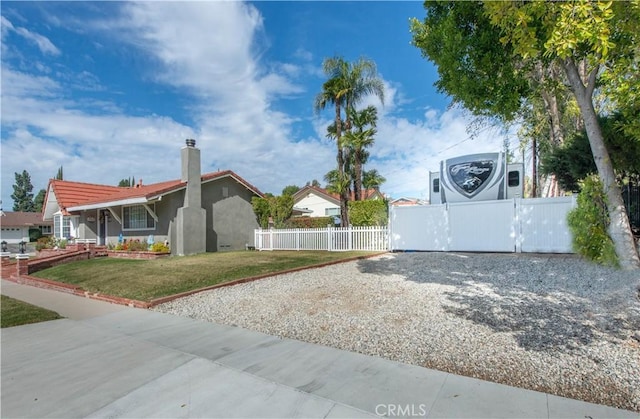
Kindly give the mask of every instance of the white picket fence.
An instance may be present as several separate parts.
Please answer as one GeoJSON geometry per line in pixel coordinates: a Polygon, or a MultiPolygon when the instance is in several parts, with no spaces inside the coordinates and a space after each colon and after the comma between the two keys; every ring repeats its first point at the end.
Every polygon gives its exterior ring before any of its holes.
{"type": "Polygon", "coordinates": [[[384,251],[389,249],[388,231],[387,227],[371,226],[367,227],[345,227],[341,228],[335,227],[304,229],[255,229],[255,246],[257,250],[314,250],[337,251],[384,251]]]}

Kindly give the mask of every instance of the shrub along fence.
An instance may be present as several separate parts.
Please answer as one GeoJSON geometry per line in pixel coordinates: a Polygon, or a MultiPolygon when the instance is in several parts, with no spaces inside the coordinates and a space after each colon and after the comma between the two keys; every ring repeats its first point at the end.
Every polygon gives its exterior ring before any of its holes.
{"type": "Polygon", "coordinates": [[[383,251],[388,250],[388,227],[380,226],[355,227],[336,227],[301,229],[257,229],[254,234],[255,238],[256,250],[314,250],[337,251],[383,251]]]}

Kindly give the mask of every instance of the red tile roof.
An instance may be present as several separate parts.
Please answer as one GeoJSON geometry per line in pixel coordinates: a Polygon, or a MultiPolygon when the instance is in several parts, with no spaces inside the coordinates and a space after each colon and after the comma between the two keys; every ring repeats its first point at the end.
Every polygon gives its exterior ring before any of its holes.
{"type": "MultiPolygon", "coordinates": [[[[161,195],[179,190],[187,186],[180,179],[145,185],[139,185],[132,187],[122,187],[56,180],[51,179],[49,191],[51,188],[62,211],[66,214],[68,208],[105,203],[115,202],[138,198],[148,199],[161,195]]],[[[202,181],[206,182],[226,177],[232,177],[258,196],[264,196],[258,189],[230,170],[205,174],[201,176],[202,181]]]]}
{"type": "Polygon", "coordinates": [[[102,197],[108,196],[118,192],[123,188],[115,186],[102,185],[68,181],[63,180],[51,179],[49,185],[45,199],[46,204],[48,201],[48,196],[51,190],[55,195],[56,200],[63,214],[68,215],[67,208],[86,202],[99,199],[102,197]]]}
{"type": "Polygon", "coordinates": [[[43,221],[43,214],[40,212],[3,212],[4,215],[0,217],[0,225],[5,226],[17,227],[24,226],[52,225],[52,221],[43,221]]]}

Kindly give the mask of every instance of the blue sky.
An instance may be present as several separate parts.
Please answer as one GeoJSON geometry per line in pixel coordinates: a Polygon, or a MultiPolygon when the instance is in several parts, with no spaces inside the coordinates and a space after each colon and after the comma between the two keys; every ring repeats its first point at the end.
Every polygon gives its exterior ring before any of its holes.
{"type": "Polygon", "coordinates": [[[313,113],[313,100],[326,79],[321,70],[323,58],[339,55],[350,61],[363,56],[375,61],[385,86],[385,106],[374,98],[365,98],[360,106],[375,105],[379,109],[378,134],[365,170],[375,168],[388,179],[381,190],[392,197],[428,198],[428,171],[437,169],[440,160],[458,155],[500,150],[505,136],[498,129],[486,130],[471,140],[466,129],[472,118],[461,109],[448,109],[449,99],[435,91],[436,69],[410,44],[409,17],[424,18],[423,2],[139,2],[2,2],[2,109],[2,208],[11,210],[14,172],[30,171],[35,195],[63,165],[65,180],[117,185],[120,179],[132,176],[146,184],[180,177],[179,151],[186,138],[195,138],[202,153],[202,172],[231,169],[264,192],[279,194],[284,186],[318,179],[324,186],[323,175],[335,167],[335,145],[325,137],[332,111],[313,113]]]}

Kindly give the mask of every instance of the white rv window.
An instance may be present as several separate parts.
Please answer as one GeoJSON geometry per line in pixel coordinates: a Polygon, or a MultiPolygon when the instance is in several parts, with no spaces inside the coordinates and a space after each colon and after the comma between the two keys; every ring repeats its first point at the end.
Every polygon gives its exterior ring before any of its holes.
{"type": "Polygon", "coordinates": [[[509,171],[508,174],[508,186],[510,187],[514,187],[519,186],[520,182],[519,171],[509,171]]]}
{"type": "Polygon", "coordinates": [[[433,179],[433,192],[439,193],[439,179],[433,179]]]}

